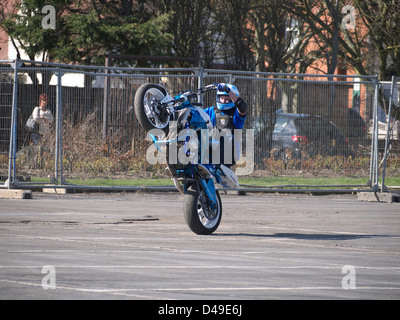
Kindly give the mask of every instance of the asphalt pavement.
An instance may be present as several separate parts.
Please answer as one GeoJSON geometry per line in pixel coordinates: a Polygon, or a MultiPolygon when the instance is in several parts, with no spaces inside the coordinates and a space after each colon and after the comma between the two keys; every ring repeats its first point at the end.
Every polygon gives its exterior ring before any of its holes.
{"type": "Polygon", "coordinates": [[[73,299],[208,300],[331,299],[400,299],[400,203],[360,202],[355,195],[333,195],[315,196],[299,194],[285,195],[268,194],[222,195],[223,215],[219,229],[212,236],[199,236],[192,233],[186,225],[183,216],[183,197],[177,193],[127,193],[55,194],[33,193],[32,199],[0,199],[0,299],[73,299]]]}

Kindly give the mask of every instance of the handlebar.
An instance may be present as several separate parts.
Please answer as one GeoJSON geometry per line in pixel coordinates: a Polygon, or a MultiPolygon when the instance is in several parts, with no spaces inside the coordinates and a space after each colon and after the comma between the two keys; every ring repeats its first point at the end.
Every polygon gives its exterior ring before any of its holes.
{"type": "Polygon", "coordinates": [[[185,92],[181,94],[178,98],[173,98],[170,100],[166,102],[162,103],[162,106],[166,107],[170,105],[173,105],[185,102],[185,101],[190,100],[196,98],[200,94],[217,89],[217,83],[213,83],[215,84],[211,84],[199,89],[185,92]]]}
{"type": "MultiPolygon", "coordinates": [[[[199,95],[197,94],[202,94],[209,91],[216,90],[218,84],[216,83],[212,84],[211,84],[199,89],[191,91],[187,91],[187,93],[185,93],[181,94],[186,96],[185,97],[190,100],[190,99],[195,98],[199,95]]],[[[178,100],[181,99],[183,98],[178,98],[178,100]]],[[[186,99],[182,100],[185,101],[185,100],[186,99]]]]}
{"type": "Polygon", "coordinates": [[[217,90],[218,83],[214,83],[204,87],[205,88],[197,89],[199,90],[203,90],[203,92],[211,91],[213,90],[217,90]]]}

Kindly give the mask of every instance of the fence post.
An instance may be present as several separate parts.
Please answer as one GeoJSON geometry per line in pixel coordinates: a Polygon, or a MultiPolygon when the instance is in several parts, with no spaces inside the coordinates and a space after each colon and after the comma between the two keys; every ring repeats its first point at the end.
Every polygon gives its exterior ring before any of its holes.
{"type": "Polygon", "coordinates": [[[379,131],[378,122],[378,111],[379,89],[379,81],[377,76],[374,80],[374,87],[375,91],[374,95],[373,116],[373,129],[371,145],[371,154],[370,171],[370,175],[371,189],[376,193],[379,189],[379,185],[378,172],[379,168],[378,159],[378,129],[379,131]]]}
{"type": "MultiPolygon", "coordinates": [[[[204,69],[205,68],[201,67],[197,70],[198,82],[198,88],[203,88],[204,84],[204,69]]],[[[204,95],[200,93],[198,102],[202,104],[203,104],[204,99],[204,95]]]]}
{"type": "Polygon", "coordinates": [[[387,125],[385,143],[384,158],[383,162],[382,181],[381,192],[387,192],[388,190],[386,186],[385,185],[385,177],[386,165],[388,152],[388,148],[390,129],[390,117],[393,103],[394,95],[394,88],[396,81],[396,77],[394,76],[393,75],[392,80],[390,94],[389,108],[388,110],[387,125]]]}
{"type": "Polygon", "coordinates": [[[16,179],[16,160],[17,138],[17,115],[18,93],[18,71],[22,64],[17,58],[11,65],[14,70],[14,74],[12,110],[11,118],[10,135],[9,159],[8,174],[8,190],[16,187],[18,183],[16,179]]]}
{"type": "Polygon", "coordinates": [[[57,71],[57,84],[56,95],[57,99],[56,104],[56,143],[55,166],[55,178],[57,184],[64,184],[63,173],[63,153],[62,149],[63,145],[62,138],[62,122],[63,118],[62,111],[63,113],[62,102],[62,80],[63,70],[59,67],[57,71]]]}
{"type": "Polygon", "coordinates": [[[109,86],[110,88],[109,82],[109,78],[108,73],[109,75],[110,59],[109,55],[107,52],[105,59],[105,72],[104,87],[103,108],[103,119],[102,138],[104,142],[105,142],[107,138],[108,118],[108,108],[109,86]]]}

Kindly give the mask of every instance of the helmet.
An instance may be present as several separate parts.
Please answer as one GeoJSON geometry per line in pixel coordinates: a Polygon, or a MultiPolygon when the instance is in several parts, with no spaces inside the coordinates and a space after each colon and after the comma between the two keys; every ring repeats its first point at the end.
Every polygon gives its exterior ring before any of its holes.
{"type": "MultiPolygon", "coordinates": [[[[220,102],[220,98],[219,97],[223,95],[228,95],[226,92],[222,91],[217,91],[216,98],[216,104],[218,109],[221,110],[227,110],[231,109],[235,107],[235,105],[232,101],[229,103],[224,104],[220,102]]],[[[234,93],[239,97],[239,92],[237,88],[234,85],[230,84],[226,84],[230,89],[234,93]]]]}

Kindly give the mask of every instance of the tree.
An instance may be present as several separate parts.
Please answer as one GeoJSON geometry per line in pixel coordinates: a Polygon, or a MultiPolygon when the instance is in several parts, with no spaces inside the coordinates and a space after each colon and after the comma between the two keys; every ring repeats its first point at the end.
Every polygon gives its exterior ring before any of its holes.
{"type": "Polygon", "coordinates": [[[361,15],[363,21],[369,32],[369,38],[376,50],[377,50],[380,62],[379,71],[379,80],[385,80],[388,67],[388,57],[390,56],[393,62],[396,75],[400,75],[400,3],[396,0],[354,0],[355,4],[361,15]]]}
{"type": "Polygon", "coordinates": [[[323,59],[327,65],[327,74],[333,74],[337,66],[340,58],[342,63],[346,63],[354,68],[358,74],[365,75],[366,71],[363,62],[363,50],[365,46],[365,36],[356,28],[352,29],[344,27],[342,23],[345,14],[342,13],[343,9],[346,4],[346,0],[298,0],[290,2],[284,2],[285,10],[292,15],[299,18],[304,24],[303,28],[309,28],[313,35],[315,43],[319,49],[314,51],[315,59],[323,59]]]}
{"type": "Polygon", "coordinates": [[[221,46],[219,52],[219,56],[224,60],[227,67],[231,69],[244,70],[254,70],[255,64],[254,55],[250,48],[251,32],[247,26],[247,14],[250,9],[250,1],[234,0],[214,0],[214,17],[217,29],[221,37],[221,46]]]}
{"type": "Polygon", "coordinates": [[[310,54],[305,51],[309,42],[311,35],[308,28],[302,28],[301,23],[297,18],[287,12],[282,4],[282,1],[274,0],[270,1],[264,0],[251,0],[251,8],[248,15],[249,27],[253,32],[251,46],[254,52],[256,61],[256,67],[258,71],[279,72],[287,73],[304,72],[312,62],[310,54]]]}
{"type": "MultiPolygon", "coordinates": [[[[162,0],[160,5],[161,11],[168,16],[167,23],[167,30],[172,36],[172,52],[179,57],[187,57],[193,59],[205,67],[209,67],[212,63],[214,59],[216,50],[214,49],[215,39],[214,35],[209,31],[213,30],[212,23],[212,0],[194,0],[190,1],[184,0],[162,0]]],[[[188,62],[183,62],[181,66],[187,66],[188,62]]]]}
{"type": "Polygon", "coordinates": [[[172,37],[166,30],[168,16],[160,14],[150,1],[116,0],[94,0],[89,3],[74,1],[72,5],[66,4],[69,13],[65,18],[65,25],[64,34],[60,41],[60,45],[55,55],[56,59],[60,61],[74,61],[87,64],[103,64],[105,53],[110,52],[121,54],[160,55],[168,54],[170,50],[172,37]]]}
{"type": "MultiPolygon", "coordinates": [[[[13,7],[10,1],[6,0],[3,4],[3,8],[8,8],[7,12],[3,12],[3,16],[0,22],[0,27],[7,32],[17,52],[17,58],[21,59],[23,50],[30,60],[35,61],[39,55],[41,61],[49,61],[49,56],[57,47],[57,39],[59,35],[57,29],[43,27],[43,21],[45,18],[45,13],[41,13],[46,4],[55,8],[55,20],[59,20],[58,30],[63,29],[60,22],[63,14],[63,0],[51,0],[47,1],[41,0],[32,0],[16,1],[13,7]]],[[[37,73],[28,69],[28,73],[33,83],[38,85],[37,73]]],[[[48,83],[52,75],[48,72],[42,72],[43,83],[48,83]]]]}
{"type": "Polygon", "coordinates": [[[17,50],[21,49],[25,51],[31,60],[35,60],[36,55],[41,54],[43,61],[52,61],[71,62],[89,64],[103,64],[105,53],[109,51],[124,54],[165,54],[169,52],[171,45],[171,35],[166,32],[166,15],[160,15],[150,1],[138,0],[93,0],[89,2],[61,0],[21,0],[16,3],[13,9],[0,23],[0,27],[4,29],[11,38],[17,50]],[[41,11],[45,5],[52,5],[56,10],[56,29],[44,29],[41,22],[45,16],[41,11]]]}
{"type": "Polygon", "coordinates": [[[0,22],[0,27],[6,31],[11,38],[15,48],[17,51],[17,56],[21,59],[21,48],[31,60],[35,60],[36,56],[41,55],[41,60],[46,61],[50,51],[54,49],[56,41],[54,41],[57,36],[57,31],[50,28],[43,28],[42,22],[45,16],[42,12],[42,8],[47,4],[53,6],[56,10],[56,21],[60,18],[63,12],[63,1],[57,0],[48,1],[40,0],[31,0],[17,1],[12,8],[9,0],[5,0],[3,5],[6,7],[10,7],[8,13],[4,14],[3,18],[0,22]]]}

